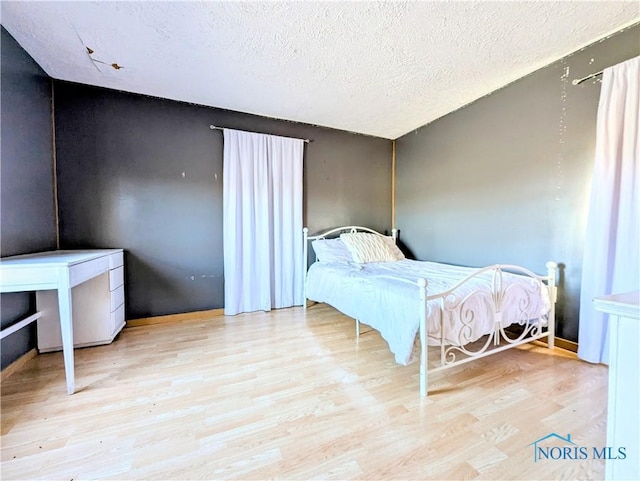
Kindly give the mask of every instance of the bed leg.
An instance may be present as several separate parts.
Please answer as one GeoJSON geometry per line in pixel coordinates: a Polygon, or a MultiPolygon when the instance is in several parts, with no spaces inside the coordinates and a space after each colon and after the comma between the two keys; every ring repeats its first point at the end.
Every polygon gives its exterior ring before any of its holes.
{"type": "Polygon", "coordinates": [[[421,397],[427,397],[427,354],[426,331],[427,303],[426,299],[427,281],[424,279],[419,279],[418,284],[420,295],[420,319],[419,332],[421,349],[420,362],[420,391],[421,397]]]}
{"type": "Polygon", "coordinates": [[[421,356],[420,377],[420,391],[421,397],[427,397],[427,371],[425,363],[422,359],[423,356],[421,356]]]}
{"type": "Polygon", "coordinates": [[[360,336],[360,324],[358,319],[356,319],[356,337],[359,338],[360,336]]]}
{"type": "Polygon", "coordinates": [[[548,332],[547,341],[549,349],[554,349],[555,345],[555,309],[557,297],[556,277],[557,265],[554,261],[548,261],[546,265],[548,272],[548,284],[551,307],[548,320],[548,332]]]}
{"type": "Polygon", "coordinates": [[[302,270],[302,279],[303,284],[302,286],[303,304],[303,309],[306,310],[307,308],[307,303],[306,280],[306,276],[308,269],[308,228],[304,226],[303,231],[303,256],[302,263],[303,261],[302,270]]]}
{"type": "Polygon", "coordinates": [[[427,354],[426,335],[426,331],[424,323],[424,320],[421,319],[420,330],[420,342],[421,346],[420,365],[420,393],[421,397],[427,397],[427,378],[428,374],[427,369],[427,354]]]}

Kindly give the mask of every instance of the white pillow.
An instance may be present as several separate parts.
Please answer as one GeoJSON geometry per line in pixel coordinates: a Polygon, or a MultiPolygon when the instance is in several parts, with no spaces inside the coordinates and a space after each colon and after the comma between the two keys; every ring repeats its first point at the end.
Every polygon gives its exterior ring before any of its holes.
{"type": "Polygon", "coordinates": [[[340,237],[351,253],[354,261],[358,263],[381,262],[397,261],[395,257],[382,236],[368,233],[343,233],[340,237]]]}
{"type": "Polygon", "coordinates": [[[385,242],[391,251],[395,258],[395,260],[403,260],[406,258],[402,251],[399,248],[394,241],[393,237],[389,236],[384,236],[383,238],[385,242]]]}
{"type": "Polygon", "coordinates": [[[353,262],[353,258],[348,248],[340,239],[336,238],[337,239],[315,239],[311,244],[314,251],[319,262],[324,263],[346,263],[353,262]]]}

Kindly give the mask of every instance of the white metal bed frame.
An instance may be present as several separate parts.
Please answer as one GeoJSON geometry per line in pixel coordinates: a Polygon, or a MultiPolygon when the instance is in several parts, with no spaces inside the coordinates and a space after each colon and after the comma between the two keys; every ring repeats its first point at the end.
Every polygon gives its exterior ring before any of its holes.
{"type": "MultiPolygon", "coordinates": [[[[444,292],[428,295],[428,279],[422,279],[416,282],[400,278],[395,279],[415,286],[420,299],[419,326],[419,334],[421,347],[420,362],[420,393],[423,397],[427,396],[427,373],[443,370],[546,337],[548,348],[554,349],[555,315],[555,304],[557,297],[556,279],[557,265],[553,260],[546,263],[547,276],[540,276],[520,266],[499,264],[480,268],[459,282],[452,288],[444,292]],[[439,347],[440,351],[439,363],[433,368],[428,367],[428,353],[426,321],[428,316],[428,301],[438,299],[443,310],[452,310],[460,308],[463,315],[462,324],[470,329],[474,315],[472,309],[464,310],[465,302],[483,291],[475,291],[463,297],[458,297],[455,291],[471,279],[479,275],[489,271],[493,271],[491,295],[491,300],[494,307],[494,330],[489,334],[481,347],[476,350],[470,349],[461,342],[456,345],[447,345],[444,340],[445,330],[442,325],[440,329],[442,337],[439,347]],[[523,331],[514,338],[510,336],[502,325],[502,302],[507,291],[515,285],[503,287],[503,271],[526,276],[539,280],[546,284],[549,293],[550,307],[546,326],[527,318],[513,320],[519,322],[523,331]]],[[[308,253],[308,241],[326,238],[344,232],[366,232],[382,236],[384,235],[372,229],[359,226],[343,226],[312,236],[308,236],[308,227],[303,229],[304,243],[303,252],[304,272],[307,273],[308,253]]],[[[306,274],[303,289],[305,310],[307,305],[306,274]]],[[[360,322],[356,318],[356,337],[360,335],[360,322]]],[[[397,242],[397,229],[393,229],[391,237],[397,242]]],[[[531,299],[525,296],[523,309],[531,299]]],[[[463,328],[458,335],[461,340],[463,328]]]]}

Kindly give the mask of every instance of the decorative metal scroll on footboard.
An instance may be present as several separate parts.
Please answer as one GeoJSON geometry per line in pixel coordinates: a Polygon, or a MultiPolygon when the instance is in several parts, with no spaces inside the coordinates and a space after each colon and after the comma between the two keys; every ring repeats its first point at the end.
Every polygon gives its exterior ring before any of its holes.
{"type": "Polygon", "coordinates": [[[468,362],[539,339],[547,337],[549,349],[554,347],[556,289],[555,284],[557,264],[551,261],[546,264],[548,276],[539,276],[524,268],[513,265],[496,265],[479,269],[447,291],[428,296],[428,283],[425,279],[418,282],[420,297],[420,325],[421,359],[420,374],[421,396],[427,396],[427,371],[434,372],[468,362]],[[437,304],[440,314],[439,358],[435,367],[428,368],[427,320],[437,304]],[[463,287],[471,280],[492,272],[490,290],[474,290],[465,293],[463,287]],[[447,315],[455,316],[461,325],[453,339],[447,336],[445,321],[447,315]],[[474,328],[478,322],[489,322],[493,325],[488,333],[476,338],[474,328]]]}

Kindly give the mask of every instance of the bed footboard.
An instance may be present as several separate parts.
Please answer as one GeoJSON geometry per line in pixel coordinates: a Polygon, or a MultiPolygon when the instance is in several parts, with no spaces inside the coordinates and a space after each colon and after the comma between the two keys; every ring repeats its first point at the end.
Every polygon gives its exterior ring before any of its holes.
{"type": "Polygon", "coordinates": [[[420,392],[423,397],[427,396],[427,388],[428,372],[435,372],[462,364],[539,339],[546,338],[550,349],[554,348],[555,324],[556,281],[557,265],[553,260],[546,263],[547,276],[539,276],[524,268],[512,265],[497,265],[479,269],[448,291],[432,295],[428,295],[428,282],[422,278],[418,283],[420,301],[420,324],[419,329],[421,349],[420,362],[420,392]],[[459,332],[460,338],[455,342],[446,342],[444,325],[440,325],[439,355],[435,366],[429,367],[427,335],[427,319],[429,315],[429,301],[436,301],[443,311],[457,311],[463,325],[459,332]],[[475,309],[469,306],[477,296],[483,296],[485,301],[493,308],[493,330],[480,341],[468,344],[463,342],[462,335],[470,332],[475,318],[475,309]],[[549,304],[549,310],[544,318],[531,312],[533,289],[529,293],[521,285],[515,284],[505,285],[504,278],[505,273],[521,275],[539,281],[541,295],[545,289],[549,304]],[[492,286],[490,297],[480,291],[474,291],[463,296],[457,294],[461,287],[471,279],[492,270],[492,286]],[[510,290],[521,289],[516,318],[505,318],[505,300],[510,290]],[[517,326],[516,334],[512,333],[506,326],[517,326]]]}

